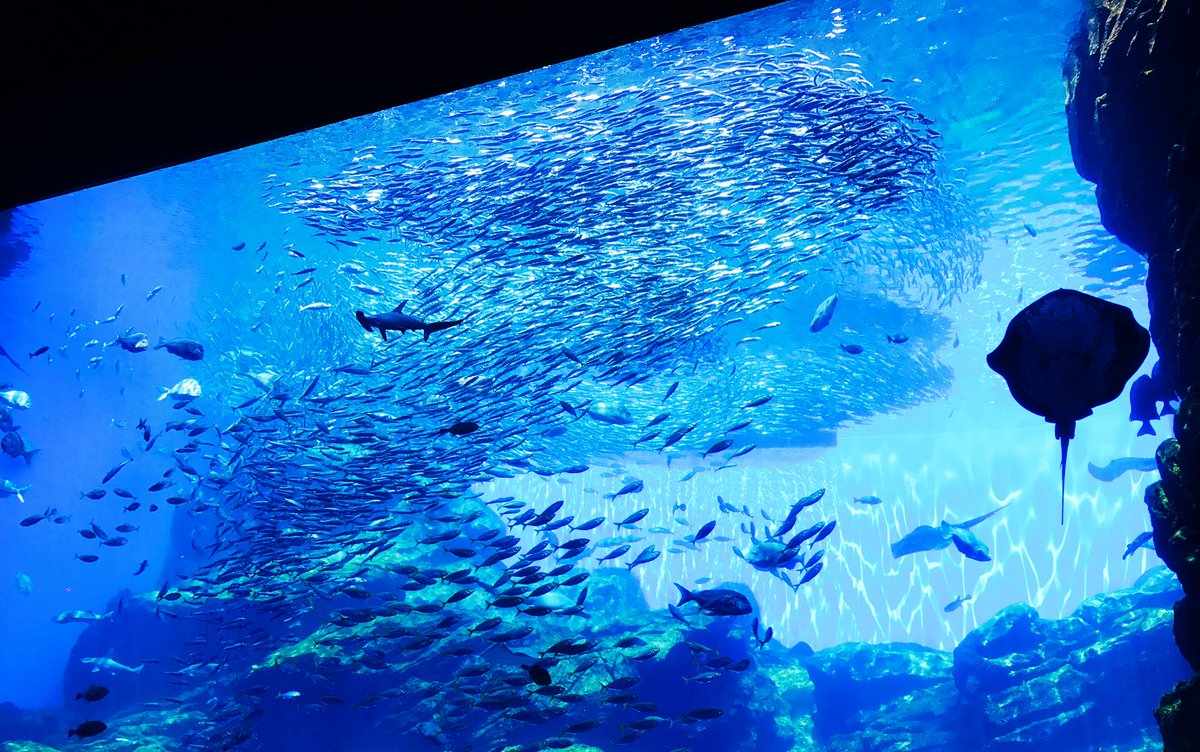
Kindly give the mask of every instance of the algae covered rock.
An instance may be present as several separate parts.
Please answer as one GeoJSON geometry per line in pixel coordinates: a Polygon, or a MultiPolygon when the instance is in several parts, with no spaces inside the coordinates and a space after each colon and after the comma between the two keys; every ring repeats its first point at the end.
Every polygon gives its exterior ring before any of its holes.
{"type": "Polygon", "coordinates": [[[854,727],[858,713],[876,710],[890,702],[920,690],[951,681],[951,656],[946,652],[910,643],[891,643],[876,645],[861,643],[847,643],[818,653],[809,661],[808,670],[813,682],[817,730],[820,735],[830,735],[847,731],[854,727]]]}

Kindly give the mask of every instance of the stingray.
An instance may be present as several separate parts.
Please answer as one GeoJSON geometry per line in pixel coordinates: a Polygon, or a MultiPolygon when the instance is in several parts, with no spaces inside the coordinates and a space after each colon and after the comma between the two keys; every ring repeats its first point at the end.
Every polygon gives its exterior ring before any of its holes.
{"type": "Polygon", "coordinates": [[[1065,519],[1065,471],[1069,441],[1074,438],[1076,422],[1090,415],[1095,407],[1112,401],[1121,395],[1127,382],[1140,367],[1149,351],[1150,333],[1137,323],[1130,309],[1078,291],[1059,289],[1038,299],[1017,314],[1009,324],[1002,342],[987,357],[987,364],[1005,379],[1014,399],[1022,406],[1053,424],[1061,446],[1061,470],[1060,523],[1065,519]]]}
{"type": "Polygon", "coordinates": [[[905,535],[898,541],[890,544],[894,558],[921,552],[940,550],[949,547],[954,540],[955,533],[959,531],[967,531],[1005,508],[1007,503],[989,512],[961,523],[950,523],[942,522],[939,526],[920,525],[905,535]]]}
{"type": "Polygon", "coordinates": [[[1123,457],[1111,460],[1106,466],[1098,466],[1090,462],[1088,464],[1089,473],[1095,478],[1103,482],[1112,482],[1125,473],[1130,471],[1147,472],[1157,471],[1157,460],[1153,457],[1144,458],[1138,457],[1123,457]]]}

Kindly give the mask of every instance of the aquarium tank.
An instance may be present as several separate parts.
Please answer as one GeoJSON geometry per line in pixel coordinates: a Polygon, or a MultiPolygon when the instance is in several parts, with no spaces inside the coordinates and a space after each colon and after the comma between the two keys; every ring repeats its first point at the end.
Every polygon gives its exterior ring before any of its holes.
{"type": "Polygon", "coordinates": [[[858,3],[789,2],[220,155],[16,208],[1,219],[0,454],[0,749],[557,751],[1150,750],[1164,746],[1155,712],[1164,694],[1193,674],[1175,642],[1173,608],[1184,590],[1160,557],[1146,505],[1179,402],[1148,333],[1147,258],[1106,229],[1093,184],[1079,174],[1064,109],[1071,72],[1063,64],[1092,7],[1076,0],[858,3]]]}

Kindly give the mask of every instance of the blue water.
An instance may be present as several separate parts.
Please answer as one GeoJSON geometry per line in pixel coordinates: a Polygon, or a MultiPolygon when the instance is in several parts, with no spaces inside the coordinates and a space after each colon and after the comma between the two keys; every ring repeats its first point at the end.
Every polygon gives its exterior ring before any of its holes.
{"type": "MultiPolygon", "coordinates": [[[[1021,307],[1057,287],[1081,289],[1130,307],[1145,326],[1144,261],[1101,228],[1091,188],[1075,174],[1067,141],[1061,63],[1079,8],[1066,1],[967,6],[788,4],[258,146],[18,209],[4,244],[29,256],[0,286],[4,346],[28,373],[0,361],[0,380],[29,393],[33,407],[13,414],[34,460],[0,457],[0,476],[30,490],[1,500],[0,701],[50,711],[73,701],[84,625],[52,623],[56,613],[154,601],[164,582],[189,594],[146,606],[160,624],[190,620],[238,574],[250,590],[304,610],[329,606],[298,580],[376,533],[413,516],[403,512],[440,494],[514,498],[541,510],[562,499],[562,515],[607,518],[591,538],[636,536],[619,562],[597,563],[602,547],[581,566],[621,572],[649,544],[662,556],[630,571],[652,610],[678,602],[676,586],[744,585],[779,647],[903,641],[948,650],[1006,606],[1025,602],[1050,619],[1071,614],[1087,597],[1129,586],[1160,561],[1147,549],[1122,559],[1127,543],[1149,526],[1141,499],[1155,472],[1132,472],[1105,483],[1086,470],[1119,457],[1151,457],[1171,419],[1157,421],[1158,436],[1137,436],[1126,394],[1081,423],[1068,460],[1065,525],[1058,525],[1058,446],[1050,426],[1017,406],[984,359],[1021,307]],[[795,529],[836,519],[819,575],[795,591],[734,555],[783,518],[797,498],[826,489],[795,529]],[[895,559],[888,545],[918,525],[967,519],[1009,505],[978,529],[994,560],[974,563],[949,549],[895,559]],[[467,322],[431,336],[364,333],[351,312],[386,312],[404,299],[412,316],[467,322]],[[157,340],[190,336],[206,348],[202,362],[106,346],[129,327],[157,340]],[[862,190],[891,167],[870,161],[911,142],[893,204],[862,190]],[[93,521],[110,531],[123,521],[137,526],[124,547],[101,547],[78,534],[93,521]],[[190,415],[159,394],[188,377],[203,387],[190,415]],[[147,450],[136,424],[145,417],[156,434],[172,421],[196,420],[147,450]],[[836,292],[839,304],[827,329],[808,331],[816,305],[836,292]],[[481,432],[461,439],[435,432],[463,419],[481,423],[481,432]],[[178,468],[162,494],[143,491],[181,461],[199,472],[195,480],[178,468]],[[601,403],[629,418],[619,426],[583,415],[601,403]],[[700,454],[745,419],[731,447],[705,459],[700,454]],[[633,534],[612,524],[643,507],[650,511],[633,534]],[[716,519],[713,537],[693,549],[684,537],[716,519]],[[653,417],[666,411],[661,436],[635,446],[653,417]],[[143,508],[127,513],[113,486],[136,493],[143,508]],[[672,429],[698,426],[674,447],[658,451],[672,429]],[[18,523],[51,507],[71,520],[18,523]],[[101,486],[126,449],[134,461],[101,486]],[[606,499],[635,479],[645,490],[606,499]],[[182,455],[188,428],[207,428],[182,455]],[[870,166],[850,179],[843,159],[870,166]],[[750,514],[721,513],[717,496],[750,514]]],[[[228,638],[219,659],[160,634],[163,655],[129,686],[141,707],[220,675],[223,687],[256,683],[253,667],[309,636],[312,623],[268,609],[244,612],[270,639],[228,638]],[[187,668],[174,684],[157,672],[187,668]]],[[[586,604],[600,623],[632,607],[596,584],[586,604]]],[[[528,527],[515,531],[526,551],[546,536],[528,527]]],[[[136,644],[145,624],[124,633],[122,651],[136,644]]],[[[407,531],[391,536],[399,551],[416,545],[407,531]]],[[[580,626],[554,621],[551,641],[580,626]]],[[[456,564],[433,547],[430,564],[456,564]]]]}

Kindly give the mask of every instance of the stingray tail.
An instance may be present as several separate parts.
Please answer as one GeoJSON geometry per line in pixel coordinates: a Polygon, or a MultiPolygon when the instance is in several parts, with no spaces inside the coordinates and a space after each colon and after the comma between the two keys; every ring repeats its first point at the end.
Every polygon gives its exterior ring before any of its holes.
{"type": "Polygon", "coordinates": [[[1065,523],[1065,475],[1069,441],[1074,438],[1075,430],[1075,420],[1069,420],[1055,423],[1055,433],[1061,444],[1061,461],[1060,465],[1061,481],[1060,510],[1060,525],[1065,523]]]}
{"type": "Polygon", "coordinates": [[[1061,479],[1060,512],[1060,525],[1065,524],[1065,473],[1068,449],[1070,437],[1064,434],[1060,439],[1061,445],[1061,465],[1060,463],[1061,479]]]}

